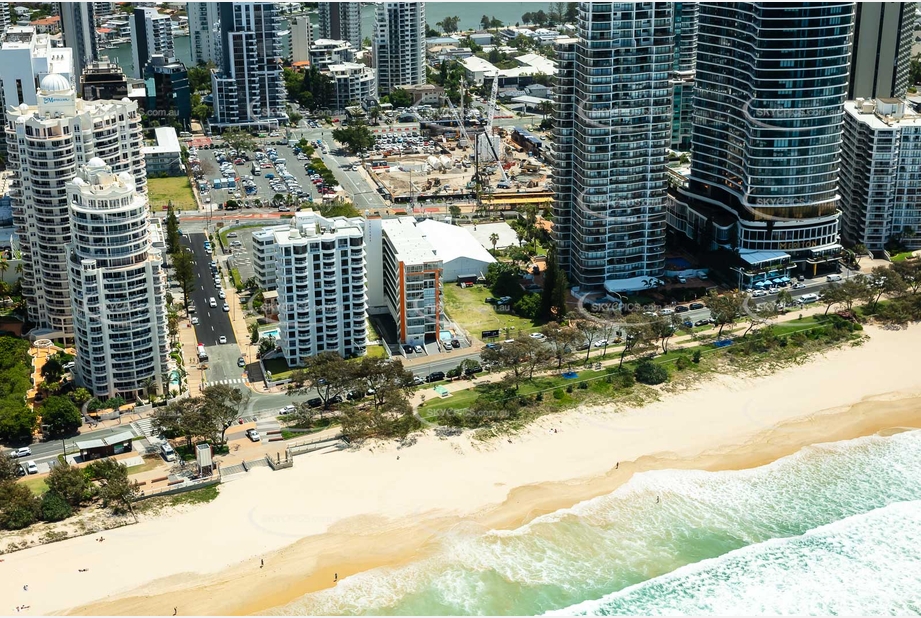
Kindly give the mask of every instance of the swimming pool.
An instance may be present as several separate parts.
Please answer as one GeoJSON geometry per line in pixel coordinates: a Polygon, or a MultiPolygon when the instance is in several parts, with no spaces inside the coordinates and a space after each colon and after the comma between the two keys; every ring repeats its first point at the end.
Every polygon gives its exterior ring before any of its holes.
{"type": "Polygon", "coordinates": [[[277,340],[280,338],[280,330],[277,328],[263,331],[260,332],[260,338],[273,338],[277,340]]]}

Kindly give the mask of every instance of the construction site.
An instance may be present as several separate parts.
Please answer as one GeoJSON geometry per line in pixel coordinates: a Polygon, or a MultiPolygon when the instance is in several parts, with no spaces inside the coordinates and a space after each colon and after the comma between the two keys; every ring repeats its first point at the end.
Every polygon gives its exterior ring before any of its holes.
{"type": "Polygon", "coordinates": [[[548,204],[552,197],[551,170],[540,154],[541,140],[525,128],[517,127],[506,129],[493,126],[497,107],[494,87],[485,120],[472,128],[465,114],[449,103],[448,122],[422,122],[420,127],[424,136],[415,136],[379,138],[369,166],[372,176],[394,203],[419,204],[430,202],[458,201],[469,203],[519,204],[529,202],[548,204]]]}

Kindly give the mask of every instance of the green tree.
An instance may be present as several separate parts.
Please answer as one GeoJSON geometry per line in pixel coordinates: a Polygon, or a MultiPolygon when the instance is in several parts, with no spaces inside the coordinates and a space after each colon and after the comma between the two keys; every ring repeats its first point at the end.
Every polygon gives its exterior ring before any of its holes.
{"type": "Polygon", "coordinates": [[[78,507],[92,497],[92,488],[83,469],[75,467],[65,462],[52,468],[46,480],[49,491],[53,492],[62,497],[71,507],[78,507]]]}
{"type": "Polygon", "coordinates": [[[53,491],[48,491],[42,495],[40,503],[40,515],[42,520],[48,522],[54,522],[63,520],[69,517],[73,514],[73,509],[62,496],[53,491]]]}
{"type": "Polygon", "coordinates": [[[63,364],[58,360],[52,357],[52,358],[47,359],[41,370],[41,375],[47,382],[56,382],[60,381],[64,373],[63,364]]]}
{"type": "Polygon", "coordinates": [[[540,317],[540,296],[537,294],[525,294],[517,301],[513,305],[514,312],[521,317],[534,320],[540,317]]]}
{"type": "Polygon", "coordinates": [[[229,129],[222,134],[223,140],[229,147],[238,151],[251,151],[255,148],[256,144],[255,140],[250,133],[237,129],[229,129]]]}
{"type": "Polygon", "coordinates": [[[564,362],[568,362],[582,336],[575,327],[560,324],[556,322],[550,322],[543,327],[541,331],[544,335],[553,355],[557,362],[557,370],[561,369],[564,362]]]}
{"type": "Polygon", "coordinates": [[[567,4],[564,18],[566,23],[574,24],[578,19],[578,2],[569,2],[565,4],[567,4]]]}
{"type": "Polygon", "coordinates": [[[258,327],[258,324],[254,323],[250,326],[249,332],[250,330],[250,340],[251,344],[255,344],[259,341],[260,335],[258,327]]]}
{"type": "Polygon", "coordinates": [[[37,414],[26,405],[24,401],[7,398],[3,403],[3,408],[0,414],[0,438],[9,442],[18,443],[31,441],[32,435],[35,429],[37,421],[37,414]]]}
{"type": "Polygon", "coordinates": [[[439,26],[444,34],[450,34],[458,31],[460,18],[457,16],[450,16],[442,19],[442,21],[436,23],[436,26],[439,26]]]}
{"type": "Polygon", "coordinates": [[[897,296],[903,293],[909,288],[897,270],[883,266],[878,266],[873,268],[871,272],[868,276],[869,287],[872,291],[873,296],[869,300],[870,310],[875,311],[883,295],[897,296]]]}
{"type": "Polygon", "coordinates": [[[333,130],[332,135],[333,139],[338,142],[345,145],[353,154],[362,155],[374,145],[375,139],[369,128],[359,121],[355,121],[349,127],[343,127],[333,130]]]}
{"type": "Polygon", "coordinates": [[[180,230],[178,217],[173,206],[172,201],[169,201],[167,205],[166,230],[166,236],[167,252],[170,254],[176,254],[181,250],[180,241],[180,230]]]}
{"type": "Polygon", "coordinates": [[[647,359],[640,362],[634,370],[634,374],[636,381],[642,384],[653,385],[664,383],[669,379],[668,371],[663,367],[647,359]]]}
{"type": "Polygon", "coordinates": [[[183,292],[183,306],[188,312],[189,302],[189,296],[194,288],[195,276],[195,269],[194,258],[191,252],[185,251],[181,251],[174,256],[173,262],[173,266],[175,278],[183,292]]]}
{"type": "Polygon", "coordinates": [[[412,106],[413,102],[412,95],[407,90],[400,88],[396,88],[391,90],[388,96],[390,102],[394,108],[407,108],[412,106]]]}
{"type": "Polygon", "coordinates": [[[62,396],[51,396],[41,405],[41,414],[42,424],[48,427],[49,434],[53,437],[72,435],[83,424],[80,411],[69,398],[62,396]]]}
{"type": "Polygon", "coordinates": [[[480,25],[483,30],[489,29],[491,21],[490,22],[490,17],[486,15],[481,16],[480,25]]]}
{"type": "Polygon", "coordinates": [[[289,395],[309,391],[315,391],[323,403],[323,408],[328,409],[336,398],[344,395],[353,384],[354,379],[353,364],[346,361],[335,352],[327,351],[305,359],[303,367],[292,372],[288,391],[289,395]]]}
{"type": "Polygon", "coordinates": [[[677,327],[676,320],[671,316],[660,316],[650,322],[650,327],[654,338],[660,342],[663,354],[668,354],[668,343],[677,331],[677,327]]]}
{"type": "Polygon", "coordinates": [[[552,247],[548,254],[546,265],[543,276],[543,285],[541,297],[541,315],[546,319],[550,319],[552,316],[554,305],[556,301],[556,285],[560,270],[557,263],[556,251],[552,247]]]}
{"type": "Polygon", "coordinates": [[[655,335],[647,316],[639,313],[631,313],[625,317],[620,327],[624,334],[624,341],[618,367],[621,368],[625,359],[629,355],[638,357],[651,351],[655,341],[655,335]]]}
{"type": "Polygon", "coordinates": [[[449,212],[452,217],[456,219],[460,217],[462,212],[460,206],[455,204],[449,205],[449,212]]]}
{"type": "Polygon", "coordinates": [[[98,494],[104,507],[110,508],[117,514],[130,512],[137,523],[137,517],[132,506],[140,495],[139,485],[129,480],[126,466],[109,457],[91,462],[86,469],[91,478],[99,483],[98,494]]]}
{"type": "Polygon", "coordinates": [[[499,240],[500,239],[498,234],[496,233],[492,233],[489,238],[490,241],[492,245],[493,251],[494,253],[496,250],[497,244],[499,240]]]}
{"type": "Polygon", "coordinates": [[[38,519],[40,506],[39,501],[25,484],[10,481],[0,484],[0,528],[7,530],[17,530],[25,528],[33,524],[38,519]]]}
{"type": "Polygon", "coordinates": [[[906,260],[892,263],[891,269],[901,277],[905,285],[907,291],[913,294],[917,294],[921,289],[921,259],[914,259],[912,260],[906,260]]]}
{"type": "Polygon", "coordinates": [[[235,423],[238,418],[242,415],[248,406],[251,393],[249,389],[243,390],[226,385],[210,385],[202,391],[201,406],[204,420],[215,428],[220,434],[220,445],[226,444],[226,430],[235,423]]]}
{"type": "Polygon", "coordinates": [[[726,326],[734,324],[741,314],[743,305],[747,297],[744,293],[738,292],[730,292],[720,295],[713,291],[708,294],[707,306],[710,310],[712,318],[715,324],[719,326],[717,337],[721,336],[723,330],[726,326]]]}
{"type": "Polygon", "coordinates": [[[554,297],[552,309],[553,315],[557,320],[561,320],[566,316],[567,312],[568,283],[566,274],[562,269],[558,269],[554,286],[554,297]]]}
{"type": "Polygon", "coordinates": [[[6,452],[2,452],[0,455],[0,483],[8,481],[12,481],[16,479],[18,475],[19,464],[6,452]]]}

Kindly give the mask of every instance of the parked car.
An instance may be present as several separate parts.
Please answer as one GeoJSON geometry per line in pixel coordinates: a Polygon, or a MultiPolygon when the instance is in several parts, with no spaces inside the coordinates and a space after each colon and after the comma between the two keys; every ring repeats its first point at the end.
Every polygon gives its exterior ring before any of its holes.
{"type": "Polygon", "coordinates": [[[455,339],[454,339],[449,343],[456,349],[461,347],[459,340],[455,339]]]}
{"type": "Polygon", "coordinates": [[[677,313],[681,313],[689,311],[689,310],[688,306],[680,305],[679,305],[675,307],[675,312],[677,313]]]}
{"type": "Polygon", "coordinates": [[[542,333],[537,332],[529,334],[530,338],[538,340],[542,340],[546,338],[542,333]]]}
{"type": "Polygon", "coordinates": [[[199,323],[199,318],[194,316],[191,319],[191,324],[194,325],[198,325],[199,323]]]}
{"type": "Polygon", "coordinates": [[[413,349],[415,353],[420,354],[424,353],[424,349],[420,345],[416,345],[413,349]]]}
{"type": "Polygon", "coordinates": [[[293,405],[287,405],[282,408],[281,408],[279,412],[281,415],[285,415],[294,413],[296,411],[296,407],[293,405]]]}
{"type": "Polygon", "coordinates": [[[35,461],[29,460],[25,466],[27,474],[38,474],[38,469],[35,461]]]}
{"type": "Polygon", "coordinates": [[[806,287],[805,283],[797,282],[792,285],[792,289],[802,289],[806,287]]]}
{"type": "Polygon", "coordinates": [[[706,306],[702,303],[698,302],[694,302],[689,305],[690,310],[695,310],[702,309],[706,306]]]}
{"type": "Polygon", "coordinates": [[[226,297],[226,293],[222,290],[220,290],[218,294],[218,297],[221,299],[225,299],[226,297]]]}
{"type": "Polygon", "coordinates": [[[322,406],[323,404],[322,400],[318,397],[307,400],[307,405],[311,408],[316,408],[322,406]]]}
{"type": "Polygon", "coordinates": [[[429,383],[434,382],[440,381],[445,379],[445,373],[441,371],[437,371],[429,374],[424,380],[429,383]]]}
{"type": "Polygon", "coordinates": [[[226,237],[229,238],[237,238],[237,233],[233,232],[229,233],[228,233],[226,237]]]}
{"type": "Polygon", "coordinates": [[[242,356],[238,358],[237,365],[241,368],[246,366],[246,362],[244,356],[243,358],[242,356]]]}
{"type": "Polygon", "coordinates": [[[230,309],[229,305],[225,302],[222,308],[224,312],[229,312],[230,310],[230,309]]]}
{"type": "Polygon", "coordinates": [[[32,454],[32,450],[28,447],[21,447],[10,452],[10,457],[15,458],[21,458],[33,455],[32,454]]]}
{"type": "Polygon", "coordinates": [[[227,343],[227,339],[226,336],[220,336],[219,339],[219,344],[225,344],[227,343]]]}
{"type": "Polygon", "coordinates": [[[254,442],[261,442],[261,437],[256,429],[250,429],[245,432],[248,438],[254,442]]]}

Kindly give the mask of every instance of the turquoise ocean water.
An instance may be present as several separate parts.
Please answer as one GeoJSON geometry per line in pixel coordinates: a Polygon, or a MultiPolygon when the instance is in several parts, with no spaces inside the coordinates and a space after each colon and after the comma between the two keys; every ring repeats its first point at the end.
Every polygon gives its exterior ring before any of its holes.
{"type": "Polygon", "coordinates": [[[376,569],[340,580],[337,587],[306,596],[272,613],[279,614],[378,614],[401,615],[460,614],[536,615],[548,613],[598,615],[649,614],[921,614],[921,430],[886,437],[871,437],[810,447],[766,466],[746,471],[656,471],[639,474],[612,493],[542,517],[510,532],[458,528],[445,535],[433,556],[401,567],[376,569]]]}

